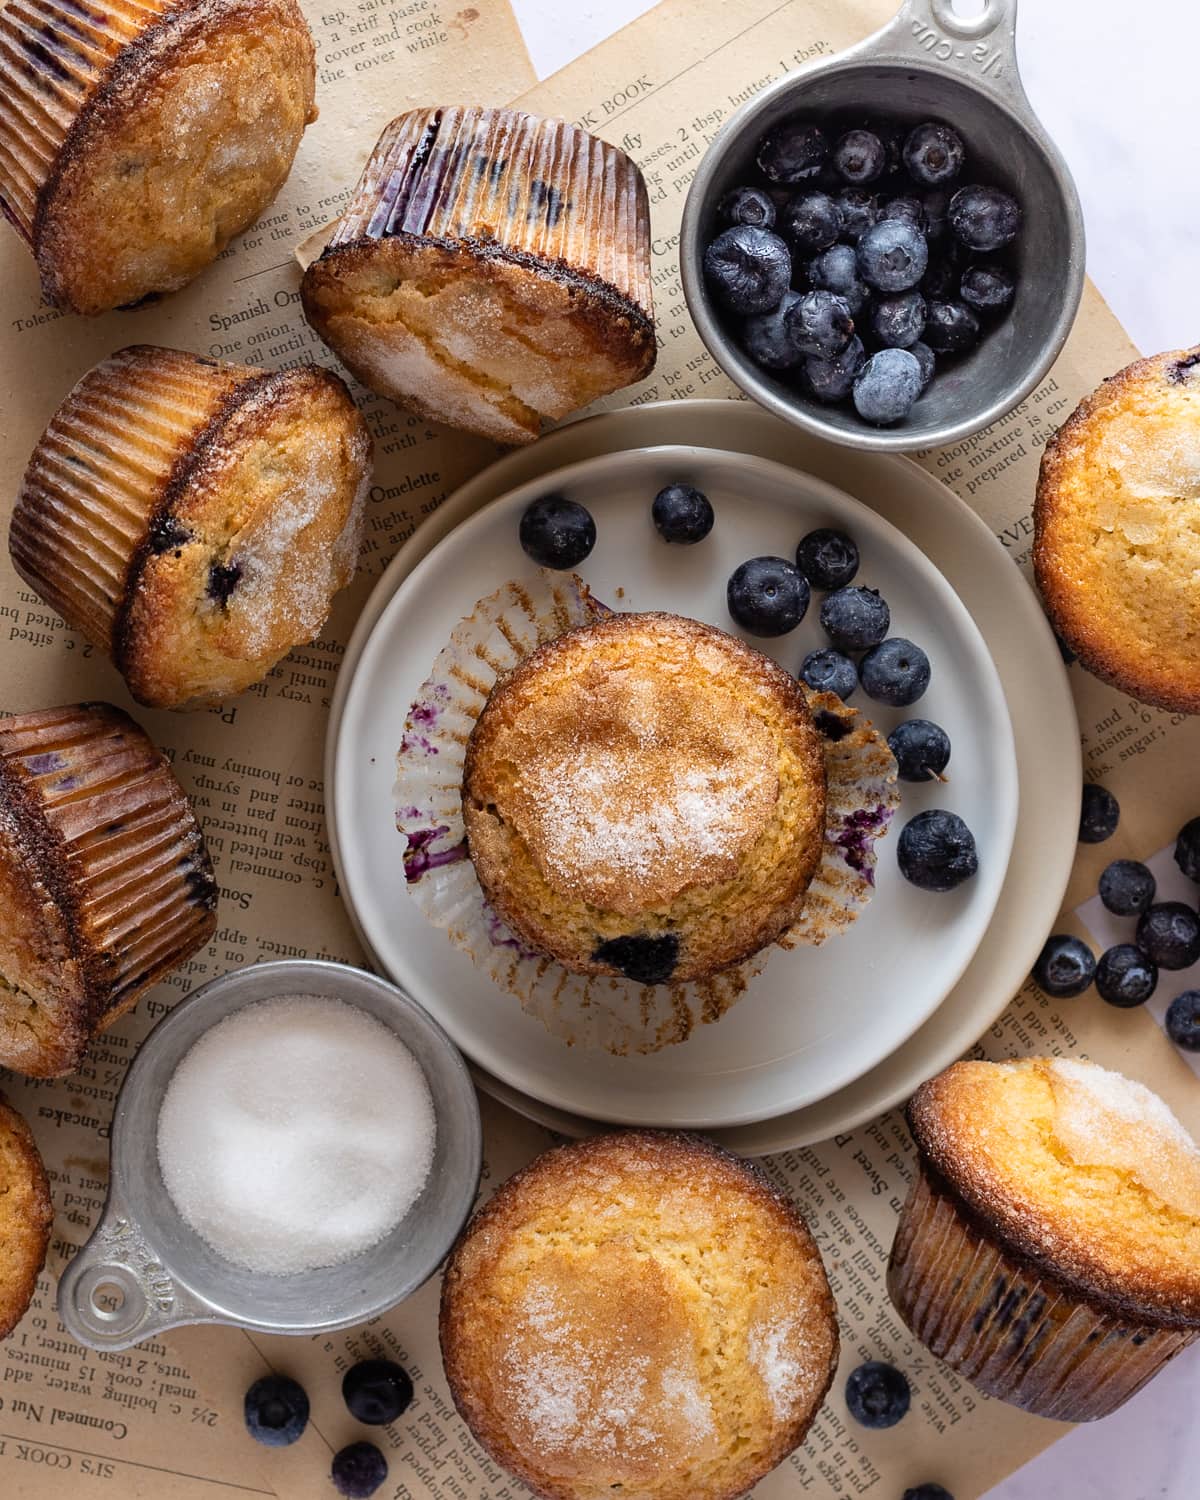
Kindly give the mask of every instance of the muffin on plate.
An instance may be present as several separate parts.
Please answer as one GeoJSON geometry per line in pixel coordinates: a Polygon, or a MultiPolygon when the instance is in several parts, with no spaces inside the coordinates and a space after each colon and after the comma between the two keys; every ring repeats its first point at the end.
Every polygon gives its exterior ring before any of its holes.
{"type": "Polygon", "coordinates": [[[461,801],[469,854],[489,904],[525,943],[577,973],[618,975],[647,984],[705,978],[774,942],[796,919],[822,852],[826,824],[825,765],[822,743],[797,680],[767,657],[715,627],[667,613],[624,613],[564,633],[538,648],[492,689],[468,742],[461,801]]]}
{"type": "Polygon", "coordinates": [[[207,943],[216,928],[217,889],[203,835],[166,759],[127,715],[111,705],[94,703],[42,710],[0,720],[0,1065],[37,1078],[70,1074],[82,1060],[91,1039],[129,1009],[142,993],[207,943]]]}
{"type": "Polygon", "coordinates": [[[1108,379],[1078,407],[1046,449],[1042,460],[1035,509],[1034,563],[1037,581],[1054,627],[1089,671],[1138,699],[1177,712],[1200,713],[1200,532],[1189,520],[1200,501],[1200,351],[1199,347],[1139,360],[1108,379]]]}
{"type": "Polygon", "coordinates": [[[361,382],[424,416],[510,444],[531,442],[545,419],[557,419],[650,373],[655,357],[647,194],[640,170],[623,152],[573,125],[508,109],[443,107],[410,111],[388,124],[323,254],[307,268],[301,288],[304,311],[313,327],[361,382]]]}
{"type": "Polygon", "coordinates": [[[315,52],[311,34],[296,0],[55,0],[13,0],[0,10],[0,206],[35,255],[47,301],[79,313],[94,314],[180,288],[217,257],[231,237],[252,223],[286,180],[305,125],[314,119],[315,52]]]}
{"type": "Polygon", "coordinates": [[[610,1500],[615,1493],[667,1500],[734,1500],[800,1445],[832,1381],[839,1355],[834,1303],[818,1250],[796,1209],[755,1168],[694,1135],[625,1131],[548,1151],[503,1185],[469,1225],[448,1263],[442,1290],[440,1334],[444,1366],[455,1403],[480,1444],[545,1500],[610,1500]]]}
{"type": "Polygon", "coordinates": [[[918,1149],[919,1175],[902,1212],[888,1270],[888,1290],[899,1313],[923,1344],[983,1391],[1042,1416],[1073,1422],[1104,1417],[1135,1393],[1163,1364],[1200,1335],[1200,1151],[1162,1100],[1142,1085],[1088,1061],[1037,1058],[1001,1063],[962,1061],[921,1087],[908,1106],[908,1119],[918,1149]]]}
{"type": "Polygon", "coordinates": [[[341,380],[313,364],[273,373],[145,345],[119,351],[87,374],[72,390],[37,444],[24,477],[12,519],[8,544],[18,573],[73,626],[110,656],[136,700],[154,707],[194,707],[228,698],[261,679],[293,646],[313,640],[327,617],[333,596],[355,573],[372,447],[369,432],[341,380]]]}
{"type": "Polygon", "coordinates": [[[48,1181],[40,1154],[27,1124],[0,1093],[0,1340],[4,1339],[20,1321],[31,1303],[47,1251],[53,1219],[53,1209],[48,1181]]]}

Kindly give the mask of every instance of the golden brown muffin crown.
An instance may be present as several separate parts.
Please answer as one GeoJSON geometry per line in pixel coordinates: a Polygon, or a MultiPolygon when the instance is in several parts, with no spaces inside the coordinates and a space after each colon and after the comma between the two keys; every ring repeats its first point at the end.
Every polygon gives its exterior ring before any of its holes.
{"type": "Polygon", "coordinates": [[[46,1172],[36,1144],[27,1124],[0,1093],[0,1341],[8,1335],[24,1315],[36,1289],[36,1279],[45,1261],[53,1220],[53,1207],[46,1172]]]}

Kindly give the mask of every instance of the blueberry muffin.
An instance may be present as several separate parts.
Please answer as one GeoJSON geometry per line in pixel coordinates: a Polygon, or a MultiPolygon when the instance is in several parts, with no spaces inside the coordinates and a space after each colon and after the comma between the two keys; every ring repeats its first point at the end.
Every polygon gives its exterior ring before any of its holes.
{"type": "Polygon", "coordinates": [[[142,993],[210,941],[216,922],[217,888],[201,830],[166,759],[127,715],[108,704],[78,704],[0,719],[0,1065],[34,1077],[56,1077],[77,1069],[93,1036],[127,1011],[142,993]]]}
{"type": "Polygon", "coordinates": [[[1042,1416],[1073,1422],[1102,1418],[1132,1396],[1163,1364],[1200,1335],[1200,1151],[1161,1099],[1139,1084],[1090,1062],[1039,1058],[1003,1063],[961,1062],[921,1087],[907,1109],[918,1152],[919,1174],[902,1213],[888,1269],[888,1290],[901,1317],[928,1348],[983,1391],[1042,1416]]]}
{"type": "Polygon", "coordinates": [[[26,1123],[0,1093],[0,1341],[7,1337],[25,1314],[35,1293],[37,1277],[43,1267],[54,1216],[47,1176],[38,1148],[26,1123]]]}
{"type": "Polygon", "coordinates": [[[795,921],[821,854],[825,827],[825,765],[822,744],[797,681],[770,659],[714,627],[664,613],[628,613],[568,631],[538,648],[494,687],[471,733],[464,766],[463,811],[469,852],[485,896],[523,942],[579,973],[620,975],[646,984],[703,978],[747,958],[777,938],[795,921]]]}
{"type": "Polygon", "coordinates": [[[624,152],[563,121],[545,120],[514,110],[473,107],[413,110],[388,124],[323,255],[308,268],[301,287],[304,310],[313,327],[361,382],[428,418],[514,445],[536,439],[543,419],[556,419],[650,373],[655,357],[647,194],[641,173],[624,152]]]}
{"type": "Polygon", "coordinates": [[[341,380],[315,365],[270,373],[145,345],[120,351],[85,375],[56,413],[34,451],[21,486],[10,529],[10,551],[19,574],[75,628],[111,657],[137,701],[157,707],[197,707],[229,697],[261,679],[290,648],[314,639],[327,617],[333,595],[354,576],[371,456],[370,434],[341,380]]]}
{"type": "Polygon", "coordinates": [[[1046,449],[1042,461],[1035,508],[1034,562],[1037,581],[1053,626],[1091,672],[1139,700],[1177,712],[1200,713],[1200,531],[1191,520],[1200,501],[1200,351],[1199,347],[1139,360],[1108,379],[1078,407],[1046,449]]]}
{"type": "Polygon", "coordinates": [[[694,1135],[625,1131],[550,1150],[502,1186],[469,1225],[451,1257],[443,1282],[440,1327],[443,1361],[454,1401],[475,1436],[493,1457],[545,1500],[609,1500],[618,1493],[650,1500],[734,1500],[800,1445],[832,1381],[838,1357],[838,1322],[821,1257],[796,1209],[755,1168],[694,1135]]]}
{"type": "Polygon", "coordinates": [[[271,202],[287,176],[305,126],[314,118],[315,58],[311,35],[296,0],[36,0],[16,0],[0,9],[0,205],[37,260],[47,301],[86,315],[133,303],[184,286],[271,202]]]}

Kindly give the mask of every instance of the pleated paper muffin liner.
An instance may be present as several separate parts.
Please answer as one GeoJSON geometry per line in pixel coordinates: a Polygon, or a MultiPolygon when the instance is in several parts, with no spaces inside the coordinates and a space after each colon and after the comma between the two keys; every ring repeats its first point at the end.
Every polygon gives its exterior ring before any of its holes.
{"type": "Polygon", "coordinates": [[[1104,1417],[1128,1400],[1169,1360],[1200,1335],[1200,1329],[1152,1325],[1087,1300],[1004,1250],[970,1222],[947,1192],[922,1170],[903,1209],[889,1263],[887,1284],[894,1306],[917,1338],[933,1353],[985,1393],[1044,1417],[1076,1423],[1104,1417]]]}
{"type": "MultiPolygon", "coordinates": [[[[593,623],[610,613],[577,576],[542,572],[534,581],[508,583],[486,598],[456,627],[410,709],[397,759],[396,825],[406,842],[403,861],[408,890],[425,916],[557,1037],[619,1055],[652,1052],[687,1039],[698,1025],[716,1022],[739,998],[767,960],[769,949],[704,981],[647,986],[620,977],[577,975],[555,960],[529,949],[488,904],[469,858],[460,802],[467,741],[494,685],[539,646],[570,629],[593,623]]],[[[866,905],[874,886],[875,843],[886,831],[898,804],[895,762],[882,737],[835,695],[807,695],[826,749],[827,825],[823,853],[799,919],[777,945],[817,944],[846,928],[866,905]]]]}

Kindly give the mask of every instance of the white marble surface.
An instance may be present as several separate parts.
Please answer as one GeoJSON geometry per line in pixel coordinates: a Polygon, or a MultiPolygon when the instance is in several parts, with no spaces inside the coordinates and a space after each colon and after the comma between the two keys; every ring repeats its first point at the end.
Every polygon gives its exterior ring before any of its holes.
{"type": "MultiPolygon", "coordinates": [[[[1200,173],[1195,164],[1196,57],[1200,47],[1200,6],[1193,0],[1143,0],[1134,8],[1115,0],[1021,0],[1018,51],[1023,79],[1032,102],[1069,162],[1080,191],[1087,223],[1089,272],[1138,347],[1146,354],[1200,342],[1200,263],[1193,238],[1200,235],[1200,173]]],[[[1176,1361],[1134,1400],[1102,1423],[1077,1428],[989,1493],[988,1500],[1191,1500],[1200,1495],[1200,1349],[1198,1344],[1176,1361]]],[[[536,70],[545,77],[650,7],[650,0],[513,0],[536,70]]],[[[981,8],[980,0],[960,0],[956,8],[967,15],[981,8]]],[[[932,1454],[930,1480],[937,1477],[932,1454]]]]}

